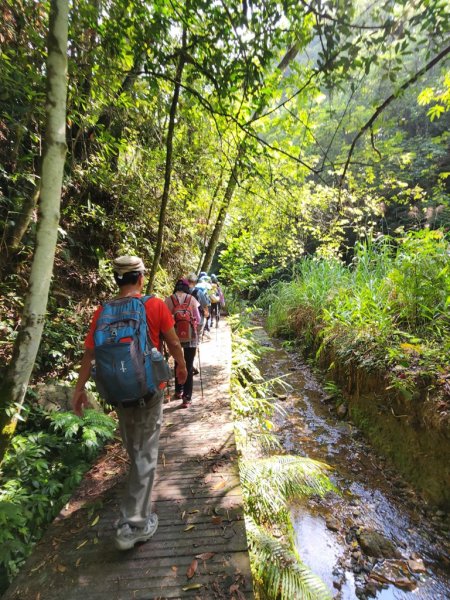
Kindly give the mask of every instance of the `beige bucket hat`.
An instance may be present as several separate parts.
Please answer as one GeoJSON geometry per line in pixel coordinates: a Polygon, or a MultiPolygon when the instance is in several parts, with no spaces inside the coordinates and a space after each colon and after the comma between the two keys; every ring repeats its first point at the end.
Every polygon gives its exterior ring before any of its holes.
{"type": "Polygon", "coordinates": [[[142,259],[136,256],[124,255],[117,258],[113,260],[113,269],[119,276],[123,276],[125,274],[129,272],[143,272],[146,270],[142,259]]]}

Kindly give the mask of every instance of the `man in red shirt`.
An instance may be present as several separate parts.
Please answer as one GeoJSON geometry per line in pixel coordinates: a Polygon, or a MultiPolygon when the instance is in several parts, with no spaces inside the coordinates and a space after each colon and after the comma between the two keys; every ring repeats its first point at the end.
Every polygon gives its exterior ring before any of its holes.
{"type": "MultiPolygon", "coordinates": [[[[138,405],[130,407],[117,406],[117,411],[122,439],[130,458],[130,468],[127,482],[120,508],[120,517],[115,539],[117,548],[123,550],[132,548],[136,542],[149,540],[156,531],[158,524],[158,516],[151,512],[151,496],[157,461],[160,429],[162,420],[163,392],[158,390],[143,406],[138,405]]],[[[159,349],[163,338],[176,362],[177,367],[176,376],[179,381],[184,382],[188,376],[182,348],[175,332],[173,317],[164,302],[160,298],[152,297],[144,303],[152,346],[159,349]]],[[[145,268],[142,260],[135,256],[127,256],[116,258],[113,263],[114,277],[119,289],[118,297],[142,296],[145,268]]],[[[85,351],[72,400],[73,411],[80,416],[88,401],[85,390],[85,385],[90,376],[94,355],[94,334],[97,320],[103,309],[100,305],[93,316],[85,342],[85,351]]]]}

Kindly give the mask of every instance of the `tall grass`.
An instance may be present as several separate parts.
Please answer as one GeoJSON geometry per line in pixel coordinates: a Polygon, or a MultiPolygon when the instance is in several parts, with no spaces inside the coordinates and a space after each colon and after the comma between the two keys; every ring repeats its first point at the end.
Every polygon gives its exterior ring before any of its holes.
{"type": "Polygon", "coordinates": [[[364,361],[366,367],[371,362],[373,366],[399,364],[407,370],[445,372],[449,364],[450,316],[450,245],[441,232],[424,230],[407,234],[401,241],[385,237],[375,242],[367,242],[356,247],[352,264],[347,266],[335,260],[303,259],[293,274],[292,282],[276,284],[260,300],[261,305],[268,307],[268,327],[271,332],[284,335],[301,335],[308,346],[320,340],[322,349],[331,343],[338,355],[348,360],[364,361]]]}

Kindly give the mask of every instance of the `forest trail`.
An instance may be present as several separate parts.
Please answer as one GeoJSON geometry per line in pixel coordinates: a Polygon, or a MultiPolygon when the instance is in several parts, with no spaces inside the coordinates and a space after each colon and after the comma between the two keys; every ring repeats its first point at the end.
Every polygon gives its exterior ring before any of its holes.
{"type": "Polygon", "coordinates": [[[222,321],[218,329],[211,330],[211,339],[203,342],[200,349],[203,395],[199,376],[195,377],[193,404],[189,410],[178,410],[179,401],[171,401],[165,405],[158,469],[153,495],[154,509],[159,515],[159,527],[153,539],[124,553],[114,549],[113,536],[119,498],[126,470],[126,456],[118,441],[108,447],[108,451],[87,474],[81,486],[35,548],[19,575],[4,595],[2,600],[128,600],[174,598],[192,598],[203,599],[239,597],[253,598],[253,594],[238,472],[230,400],[231,343],[229,326],[222,321]]]}

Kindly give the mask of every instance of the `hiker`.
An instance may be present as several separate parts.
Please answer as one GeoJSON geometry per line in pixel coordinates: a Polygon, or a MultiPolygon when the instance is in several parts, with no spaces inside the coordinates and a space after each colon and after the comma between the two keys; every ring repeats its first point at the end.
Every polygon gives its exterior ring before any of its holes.
{"type": "Polygon", "coordinates": [[[217,327],[220,319],[220,309],[223,303],[224,305],[224,297],[217,279],[216,275],[212,274],[210,278],[211,280],[211,288],[209,291],[209,298],[211,302],[210,325],[212,328],[213,324],[214,319],[217,327]]]}
{"type": "Polygon", "coordinates": [[[210,303],[211,304],[208,296],[202,288],[197,286],[198,281],[197,277],[194,273],[190,273],[187,278],[188,282],[189,282],[190,292],[199,303],[200,305],[199,310],[201,318],[200,326],[199,331],[199,337],[201,340],[203,329],[209,316],[210,303]]]}
{"type": "Polygon", "coordinates": [[[188,375],[184,382],[180,381],[175,374],[175,393],[174,398],[182,400],[180,408],[186,409],[190,407],[192,400],[193,381],[194,369],[194,361],[197,347],[199,343],[199,330],[201,322],[201,318],[199,310],[200,304],[191,293],[189,281],[183,277],[176,282],[173,294],[165,299],[165,303],[172,314],[175,322],[175,330],[180,340],[183,350],[188,375]]]}
{"type": "MultiPolygon", "coordinates": [[[[124,399],[118,402],[116,408],[122,440],[130,459],[128,478],[120,506],[120,516],[115,537],[116,548],[126,550],[132,548],[136,542],[146,541],[154,535],[158,526],[158,516],[151,512],[151,495],[157,463],[160,429],[162,420],[163,390],[153,388],[152,392],[130,402],[124,399]]],[[[119,338],[116,343],[105,344],[101,347],[95,343],[103,331],[96,324],[102,322],[101,317],[103,310],[109,318],[110,307],[132,305],[140,309],[145,328],[142,335],[150,339],[153,348],[151,352],[162,357],[159,352],[162,338],[165,342],[177,365],[176,375],[179,382],[185,382],[187,375],[186,367],[182,349],[174,328],[174,320],[163,300],[152,296],[146,297],[138,304],[133,300],[142,298],[145,268],[142,260],[135,256],[121,256],[113,261],[114,278],[119,288],[117,299],[98,307],[93,317],[84,343],[85,351],[72,400],[73,411],[80,416],[88,403],[85,386],[91,374],[91,369],[95,357],[97,364],[95,368],[108,368],[108,355],[100,352],[101,348],[112,347],[121,350],[131,338],[119,338]]],[[[122,368],[113,373],[116,379],[122,377],[124,385],[136,384],[137,377],[131,380],[124,375],[133,365],[121,361],[122,368]]],[[[141,371],[145,370],[141,362],[141,371]]]]}
{"type": "MultiPolygon", "coordinates": [[[[211,289],[210,279],[208,275],[203,272],[201,272],[197,283],[194,289],[197,289],[205,297],[208,304],[208,312],[210,316],[211,310],[211,302],[209,294],[211,289]]],[[[205,332],[209,335],[210,330],[209,323],[209,319],[210,318],[206,317],[203,327],[203,332],[205,332]]]]}

